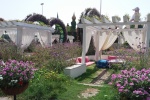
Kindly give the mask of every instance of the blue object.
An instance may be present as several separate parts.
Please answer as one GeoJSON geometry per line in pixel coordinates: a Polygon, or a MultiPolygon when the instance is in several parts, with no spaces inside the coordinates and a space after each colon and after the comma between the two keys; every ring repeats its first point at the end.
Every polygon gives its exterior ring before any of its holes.
{"type": "Polygon", "coordinates": [[[109,65],[108,60],[99,60],[95,62],[97,67],[100,68],[109,68],[109,65]]]}

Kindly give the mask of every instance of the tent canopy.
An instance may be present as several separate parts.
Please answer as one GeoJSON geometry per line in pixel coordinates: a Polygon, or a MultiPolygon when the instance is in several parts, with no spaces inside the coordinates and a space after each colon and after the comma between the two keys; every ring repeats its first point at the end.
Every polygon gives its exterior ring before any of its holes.
{"type": "Polygon", "coordinates": [[[102,22],[101,22],[94,18],[91,18],[91,21],[86,20],[85,18],[81,18],[82,24],[78,24],[78,25],[79,28],[83,28],[83,36],[82,53],[82,59],[83,57],[82,63],[85,63],[85,61],[84,61],[86,53],[88,50],[91,38],[91,36],[93,36],[95,48],[96,48],[96,52],[95,54],[96,60],[98,60],[100,55],[101,51],[109,48],[115,41],[118,36],[119,36],[120,32],[122,32],[125,39],[134,50],[138,51],[140,49],[136,47],[142,42],[142,43],[146,44],[144,45],[141,44],[142,48],[144,46],[149,47],[150,35],[150,14],[148,14],[147,19],[147,21],[139,22],[136,20],[133,22],[128,22],[127,17],[128,16],[123,16],[123,22],[119,22],[115,16],[112,17],[112,22],[107,21],[105,17],[102,16],[102,22]],[[138,25],[142,25],[145,27],[141,28],[138,28],[138,25]],[[130,25],[135,25],[135,28],[130,28],[130,25]],[[139,39],[138,41],[135,39],[139,39]]]}
{"type": "Polygon", "coordinates": [[[10,21],[1,21],[0,24],[0,37],[4,34],[8,34],[12,41],[19,47],[23,49],[27,48],[30,44],[34,38],[36,34],[39,39],[39,40],[43,47],[47,46],[51,46],[52,44],[52,34],[54,31],[54,29],[50,27],[45,26],[41,26],[33,24],[23,23],[24,22],[10,21]]]}

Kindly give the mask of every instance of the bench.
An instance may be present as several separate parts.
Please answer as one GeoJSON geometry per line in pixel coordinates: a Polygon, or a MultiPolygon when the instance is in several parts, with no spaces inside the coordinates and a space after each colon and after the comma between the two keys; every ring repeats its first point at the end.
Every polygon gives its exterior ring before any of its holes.
{"type": "Polygon", "coordinates": [[[82,63],[74,65],[73,65],[65,68],[64,71],[65,74],[73,78],[75,78],[81,75],[86,72],[86,65],[84,64],[80,64],[82,63]]]}

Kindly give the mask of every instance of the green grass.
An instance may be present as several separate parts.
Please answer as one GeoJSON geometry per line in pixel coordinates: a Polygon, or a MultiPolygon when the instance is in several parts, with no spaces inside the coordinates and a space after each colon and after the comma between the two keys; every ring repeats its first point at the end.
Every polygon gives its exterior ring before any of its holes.
{"type": "MultiPolygon", "coordinates": [[[[116,90],[117,89],[115,89],[107,84],[107,83],[100,87],[96,86],[95,87],[82,85],[83,84],[77,84],[80,83],[89,83],[101,73],[103,69],[96,68],[94,63],[94,65],[92,65],[88,67],[87,68],[86,73],[85,73],[79,77],[74,80],[72,80],[71,84],[67,86],[67,91],[63,92],[64,93],[59,94],[57,100],[119,100],[118,94],[116,90]],[[96,96],[90,97],[86,99],[81,96],[82,91],[86,90],[88,88],[95,88],[99,90],[99,92],[96,96]],[[80,99],[79,97],[80,95],[80,99]]],[[[25,100],[24,97],[25,95],[28,99],[29,93],[26,91],[27,92],[20,95],[17,95],[17,99],[20,100],[25,100]]],[[[110,68],[112,69],[108,69],[109,72],[114,73],[114,72],[116,73],[120,72],[120,70],[115,68],[110,68]]],[[[1,97],[3,95],[0,90],[1,97]]],[[[33,90],[36,91],[36,90],[37,89],[33,90]]],[[[118,66],[113,66],[116,67],[118,66]]],[[[29,98],[28,100],[30,100],[29,98]]]]}
{"type": "Polygon", "coordinates": [[[96,68],[95,64],[92,65],[87,67],[86,73],[85,73],[80,76],[74,79],[77,81],[81,83],[89,83],[95,78],[99,75],[102,70],[103,69],[96,68]]]}
{"type": "MultiPolygon", "coordinates": [[[[79,84],[75,82],[71,83],[73,84],[69,84],[71,85],[67,87],[67,91],[60,94],[56,100],[120,100],[117,98],[119,98],[116,90],[110,86],[109,85],[105,85],[102,87],[97,87],[87,86],[80,84],[79,84]],[[87,98],[87,99],[82,97],[81,95],[82,91],[86,90],[88,88],[94,88],[99,90],[99,93],[95,96],[87,98]],[[79,97],[80,95],[80,99],[79,97]]],[[[23,94],[19,95],[17,95],[17,100],[27,100],[21,97],[24,97],[22,96],[23,94]]],[[[26,96],[28,97],[29,94],[26,93],[25,97],[26,96]]],[[[30,100],[29,98],[28,100],[30,100]]]]}
{"type": "Polygon", "coordinates": [[[58,100],[118,100],[117,97],[118,99],[117,95],[118,97],[117,91],[110,86],[109,85],[105,85],[102,87],[95,87],[87,86],[80,84],[72,84],[69,88],[68,86],[68,91],[65,92],[59,95],[58,100]],[[87,98],[83,98],[81,95],[82,91],[86,90],[88,88],[95,88],[99,90],[99,93],[95,96],[87,98]],[[80,98],[78,97],[79,95],[80,97],[80,98]]]}

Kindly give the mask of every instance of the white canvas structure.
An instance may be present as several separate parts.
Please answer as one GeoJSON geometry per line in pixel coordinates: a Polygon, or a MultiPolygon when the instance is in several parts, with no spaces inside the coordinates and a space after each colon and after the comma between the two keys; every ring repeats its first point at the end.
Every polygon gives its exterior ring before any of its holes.
{"type": "Polygon", "coordinates": [[[85,63],[85,57],[87,50],[88,52],[89,45],[91,38],[91,36],[93,36],[95,48],[96,50],[95,57],[96,59],[94,60],[98,60],[100,56],[102,50],[105,50],[109,48],[115,41],[120,34],[121,31],[125,39],[134,50],[139,51],[138,45],[142,46],[140,47],[146,46],[144,47],[149,47],[150,39],[150,13],[147,17],[147,21],[143,22],[137,22],[139,21],[132,22],[128,22],[127,17],[125,16],[123,17],[124,21],[125,22],[118,22],[116,17],[114,15],[112,18],[112,23],[107,21],[103,16],[102,18],[102,22],[99,22],[97,19],[93,18],[92,21],[89,21],[83,18],[81,19],[82,23],[83,24],[78,24],[79,29],[80,28],[83,28],[83,36],[82,53],[82,63],[85,63]],[[135,25],[135,28],[130,29],[129,25],[135,25]],[[137,28],[138,25],[142,25],[145,27],[143,28],[137,28]],[[125,26],[126,26],[126,28],[122,28],[125,26]],[[144,44],[146,45],[143,45],[144,44]]]}
{"type": "Polygon", "coordinates": [[[33,24],[29,24],[21,22],[11,21],[1,21],[0,24],[0,36],[2,36],[2,34],[8,34],[12,41],[19,47],[23,49],[27,48],[35,37],[35,35],[39,34],[38,35],[38,37],[43,47],[50,46],[52,45],[52,34],[54,31],[54,29],[50,27],[45,26],[41,26],[33,24]]]}

